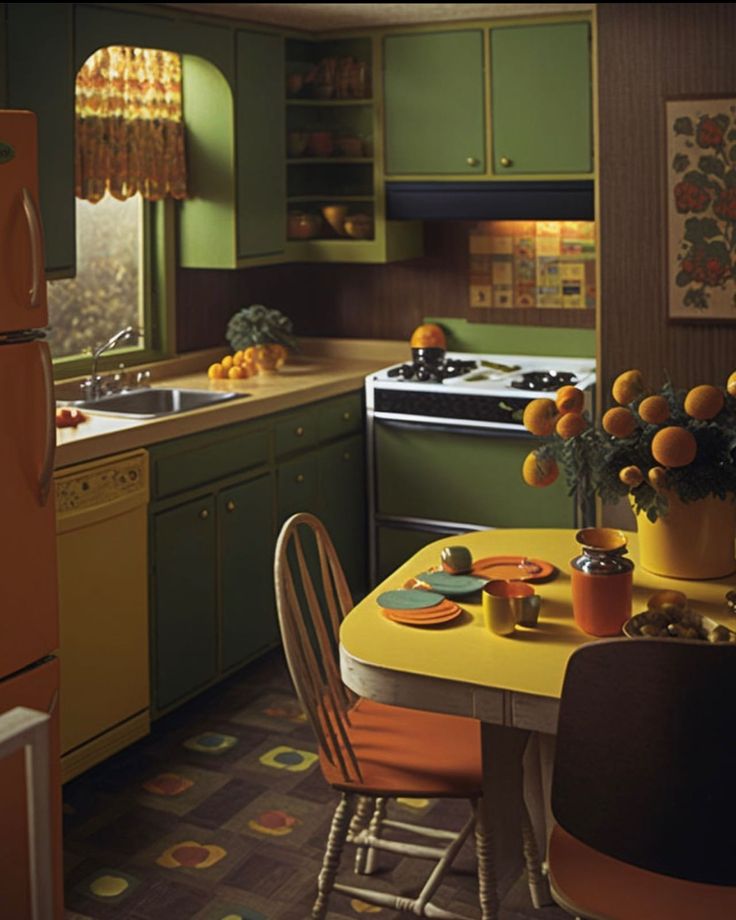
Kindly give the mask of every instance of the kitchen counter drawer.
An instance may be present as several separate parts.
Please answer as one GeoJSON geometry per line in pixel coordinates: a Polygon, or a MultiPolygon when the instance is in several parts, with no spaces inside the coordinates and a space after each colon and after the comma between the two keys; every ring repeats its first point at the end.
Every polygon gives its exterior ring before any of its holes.
{"type": "Polygon", "coordinates": [[[269,433],[267,428],[251,425],[237,425],[178,439],[151,448],[152,470],[152,498],[159,499],[269,463],[269,433]]]}
{"type": "Polygon", "coordinates": [[[290,453],[307,449],[315,445],[318,440],[318,417],[316,407],[311,407],[302,409],[274,419],[273,426],[276,457],[281,457],[290,453]]]}
{"type": "Polygon", "coordinates": [[[363,393],[354,393],[338,399],[333,399],[317,405],[313,409],[317,416],[318,437],[321,442],[331,441],[352,434],[361,432],[363,428],[363,393]]]}

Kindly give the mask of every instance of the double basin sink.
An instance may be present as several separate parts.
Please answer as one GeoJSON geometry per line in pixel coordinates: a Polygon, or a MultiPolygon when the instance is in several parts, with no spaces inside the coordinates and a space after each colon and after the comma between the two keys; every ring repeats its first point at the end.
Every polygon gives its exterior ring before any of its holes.
{"type": "Polygon", "coordinates": [[[249,394],[164,387],[145,387],[103,395],[98,398],[64,402],[64,405],[103,414],[145,419],[193,410],[242,398],[249,394]]]}

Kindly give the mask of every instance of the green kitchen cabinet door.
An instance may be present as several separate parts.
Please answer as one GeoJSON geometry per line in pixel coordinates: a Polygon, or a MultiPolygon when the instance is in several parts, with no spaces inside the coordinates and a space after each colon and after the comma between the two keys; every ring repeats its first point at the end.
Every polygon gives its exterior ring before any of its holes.
{"type": "Polygon", "coordinates": [[[277,642],[279,633],[276,615],[272,573],[274,547],[273,476],[269,474],[224,490],[218,494],[218,522],[220,553],[221,626],[220,636],[221,670],[227,671],[250,660],[277,642]]]}
{"type": "Polygon", "coordinates": [[[319,450],[311,450],[291,460],[283,462],[277,467],[277,515],[279,528],[291,515],[301,512],[309,512],[321,516],[321,508],[319,486],[319,450]]]}
{"type": "Polygon", "coordinates": [[[255,32],[237,31],[236,38],[237,84],[236,89],[237,199],[238,257],[243,258],[268,255],[283,252],[286,238],[285,219],[286,184],[284,112],[285,83],[284,42],[283,37],[255,32]]]}
{"type": "Polygon", "coordinates": [[[8,3],[6,7],[7,25],[7,107],[29,109],[37,114],[40,200],[44,231],[46,272],[56,277],[71,276],[75,268],[74,125],[74,73],[72,55],[72,3],[8,3]]]}
{"type": "Polygon", "coordinates": [[[453,31],[395,35],[387,36],[384,41],[385,147],[385,170],[387,175],[482,175],[486,170],[483,35],[481,30],[453,31]]]}
{"type": "Polygon", "coordinates": [[[491,29],[491,108],[493,147],[493,172],[499,176],[522,174],[589,174],[593,168],[593,145],[590,29],[589,22],[563,22],[541,25],[499,26],[491,29]]]}
{"type": "Polygon", "coordinates": [[[353,595],[360,599],[366,592],[367,580],[367,532],[365,442],[362,434],[346,438],[321,448],[319,458],[320,488],[323,520],[332,538],[353,595]]]}
{"type": "Polygon", "coordinates": [[[217,676],[217,580],[215,499],[213,495],[205,496],[152,515],[152,557],[154,561],[152,609],[154,709],[160,711],[185,698],[211,682],[217,676]]]}

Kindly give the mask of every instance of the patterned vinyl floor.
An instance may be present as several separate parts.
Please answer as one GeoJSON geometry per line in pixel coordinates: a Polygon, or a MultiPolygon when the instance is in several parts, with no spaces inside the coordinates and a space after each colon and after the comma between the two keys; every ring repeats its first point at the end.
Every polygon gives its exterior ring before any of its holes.
{"type": "MultiPolygon", "coordinates": [[[[336,796],[319,774],[314,738],[295,700],[280,654],[276,652],[156,723],[149,737],[64,786],[65,920],[308,920],[336,796]]],[[[437,897],[437,903],[472,917],[478,917],[474,854],[468,845],[437,897]]],[[[461,826],[467,814],[467,804],[410,800],[393,805],[393,816],[453,828],[461,826]]],[[[428,864],[381,855],[381,871],[368,884],[415,892],[422,883],[428,864]]],[[[533,911],[522,879],[505,898],[500,920],[564,920],[568,915],[553,907],[533,911]]],[[[368,913],[391,920],[400,915],[334,894],[328,920],[351,920],[368,913]]],[[[347,849],[339,878],[356,883],[347,849]]]]}

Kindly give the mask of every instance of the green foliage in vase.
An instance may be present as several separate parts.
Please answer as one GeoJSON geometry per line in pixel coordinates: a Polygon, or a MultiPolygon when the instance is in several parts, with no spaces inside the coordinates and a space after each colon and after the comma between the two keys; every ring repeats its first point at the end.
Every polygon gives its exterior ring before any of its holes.
{"type": "Polygon", "coordinates": [[[296,341],[293,335],[293,325],[291,320],[278,310],[258,304],[243,308],[233,315],[229,321],[226,332],[226,337],[233,350],[238,351],[251,346],[275,343],[291,348],[296,348],[296,341]]]}
{"type": "Polygon", "coordinates": [[[554,460],[563,472],[570,496],[598,495],[604,503],[615,503],[630,495],[636,512],[645,514],[652,522],[667,512],[669,494],[675,495],[684,502],[691,502],[711,496],[733,500],[736,495],[736,388],[729,379],[728,389],[712,387],[676,390],[669,381],[657,393],[667,401],[669,417],[655,425],[642,418],[638,408],[652,392],[643,392],[627,405],[636,423],[630,436],[620,437],[607,432],[602,424],[591,424],[578,435],[565,439],[554,433],[536,449],[539,459],[554,460]],[[695,456],[690,462],[680,465],[663,463],[661,457],[652,452],[652,443],[659,432],[667,428],[688,431],[695,443],[695,456]],[[708,418],[694,416],[703,414],[695,403],[685,399],[700,389],[708,389],[707,394],[717,407],[720,403],[719,392],[722,396],[722,407],[708,418]],[[641,482],[633,486],[622,481],[621,472],[628,467],[641,472],[641,482]],[[653,469],[658,470],[659,478],[649,475],[653,469]]]}

